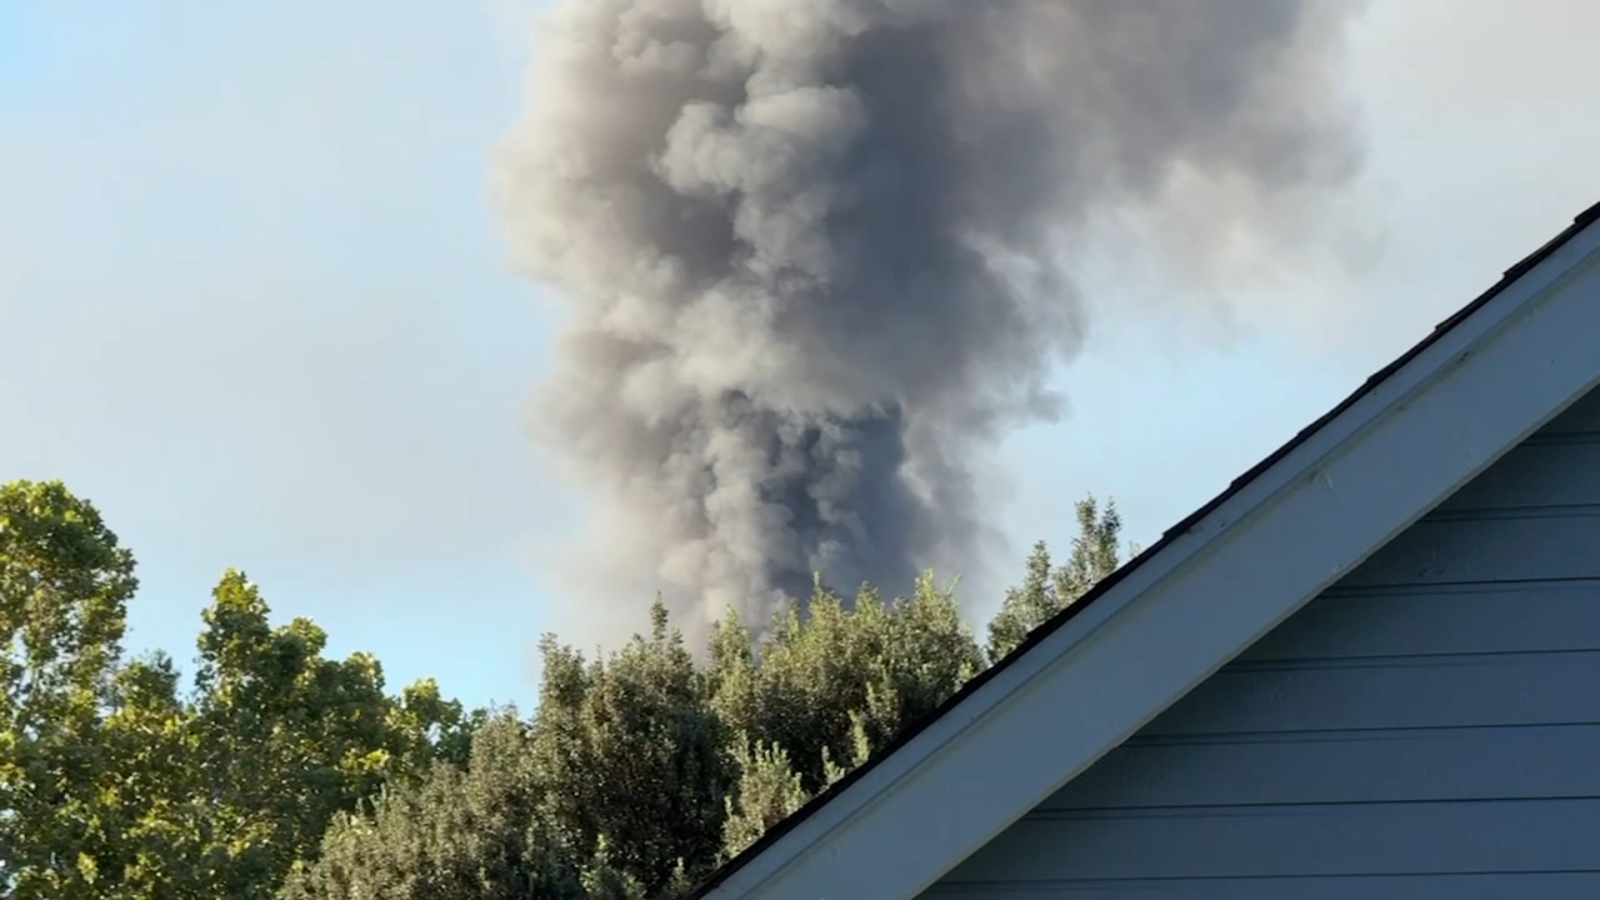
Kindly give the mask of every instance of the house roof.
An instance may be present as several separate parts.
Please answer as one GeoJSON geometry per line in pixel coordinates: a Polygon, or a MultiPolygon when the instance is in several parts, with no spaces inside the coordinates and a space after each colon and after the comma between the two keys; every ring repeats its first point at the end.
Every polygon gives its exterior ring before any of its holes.
{"type": "Polygon", "coordinates": [[[1600,331],[1600,206],[1595,205],[1423,339],[1078,600],[1032,632],[1016,650],[973,679],[934,711],[719,869],[692,895],[695,899],[912,897],[1123,739],[1600,381],[1591,338],[1600,331]],[[1040,759],[1026,744],[1049,745],[1051,760],[1040,759]]]}

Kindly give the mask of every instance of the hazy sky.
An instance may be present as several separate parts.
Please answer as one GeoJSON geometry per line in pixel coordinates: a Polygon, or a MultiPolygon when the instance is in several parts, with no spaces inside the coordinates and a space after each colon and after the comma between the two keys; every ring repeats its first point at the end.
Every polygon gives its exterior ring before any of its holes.
{"type": "MultiPolygon", "coordinates": [[[[552,623],[536,557],[541,537],[573,528],[576,500],[542,475],[522,434],[527,395],[542,371],[554,320],[534,287],[511,277],[485,198],[486,150],[516,116],[524,63],[525,9],[515,2],[342,2],[0,0],[0,409],[0,479],[58,477],[97,504],[140,559],[143,587],[132,608],[131,648],[158,646],[187,661],[208,591],[226,565],[246,568],[281,618],[308,614],[330,631],[333,652],[375,651],[395,685],[428,674],[465,700],[531,700],[530,646],[552,623]]],[[[1347,87],[1366,120],[1371,151],[1365,179],[1347,200],[1353,239],[1333,249],[1358,262],[1351,277],[1299,259],[1220,298],[1193,297],[1188,316],[1153,316],[1154,297],[1184,289],[1145,278],[1124,234],[1083,265],[1097,315],[1085,355],[1061,375],[1073,407],[1065,421],[1015,435],[995,467],[1016,489],[1003,521],[1018,560],[1034,538],[1067,541],[1071,502],[1089,490],[1117,498],[1133,539],[1146,543],[1304,425],[1600,197],[1600,124],[1586,86],[1600,6],[1585,0],[1385,0],[1371,5],[1355,31],[1347,87]]],[[[967,598],[973,619],[984,621],[997,600],[991,590],[967,598]]]]}

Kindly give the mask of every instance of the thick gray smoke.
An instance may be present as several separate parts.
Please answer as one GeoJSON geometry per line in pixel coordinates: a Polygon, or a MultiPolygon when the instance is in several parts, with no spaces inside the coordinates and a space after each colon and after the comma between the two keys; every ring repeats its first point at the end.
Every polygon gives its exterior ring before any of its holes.
{"type": "Polygon", "coordinates": [[[1281,208],[1351,173],[1354,142],[1329,85],[1347,9],[1290,0],[570,0],[544,25],[525,118],[499,150],[496,190],[517,259],[571,303],[555,369],[537,404],[535,431],[598,502],[586,604],[624,604],[635,625],[640,595],[605,593],[638,581],[713,619],[730,603],[759,628],[780,593],[805,593],[815,570],[843,588],[866,578],[898,588],[922,565],[974,559],[990,539],[972,468],[1009,425],[1058,414],[1044,378],[1079,345],[1085,323],[1070,277],[1072,241],[1106,211],[1158,208],[1178,178],[1210,184],[1206,228],[1179,241],[1201,254],[1216,232],[1270,222],[1281,208]]]}

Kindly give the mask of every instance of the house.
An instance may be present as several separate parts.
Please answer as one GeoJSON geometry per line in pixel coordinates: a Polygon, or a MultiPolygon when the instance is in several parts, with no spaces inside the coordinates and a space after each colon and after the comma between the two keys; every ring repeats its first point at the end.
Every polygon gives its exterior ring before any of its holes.
{"type": "Polygon", "coordinates": [[[899,900],[903,898],[1239,898],[1544,898],[1600,898],[1600,372],[1600,206],[1596,206],[1424,340],[1063,613],[901,739],[785,821],[701,886],[703,900],[899,900]]]}

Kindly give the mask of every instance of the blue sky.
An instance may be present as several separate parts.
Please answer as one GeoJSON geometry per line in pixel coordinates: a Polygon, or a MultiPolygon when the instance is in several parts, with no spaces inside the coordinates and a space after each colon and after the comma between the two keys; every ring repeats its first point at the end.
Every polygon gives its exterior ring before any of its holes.
{"type": "MultiPolygon", "coordinates": [[[[132,609],[131,648],[161,646],[186,661],[208,592],[225,565],[246,568],[281,616],[309,615],[329,630],[333,651],[373,650],[396,685],[427,674],[467,701],[532,701],[531,644],[553,621],[533,550],[573,527],[579,498],[542,475],[522,434],[525,399],[540,374],[556,320],[536,288],[511,276],[484,196],[485,151],[517,114],[527,23],[519,2],[272,2],[0,0],[0,336],[8,365],[0,385],[8,432],[0,443],[0,479],[59,477],[98,505],[140,559],[143,588],[132,609]]],[[[994,462],[1012,497],[1000,515],[1017,561],[1035,537],[1062,543],[1071,535],[1070,503],[1088,490],[1117,498],[1132,538],[1146,543],[1331,404],[1600,196],[1600,171],[1590,162],[1600,129],[1585,91],[1586,37],[1600,27],[1600,7],[1580,0],[1533,0],[1519,5],[1393,0],[1372,5],[1356,28],[1346,87],[1368,123],[1370,166],[1345,201],[1367,240],[1367,265],[1346,275],[1301,259],[1217,297],[1191,297],[1114,252],[1084,264],[1097,318],[1087,351],[1059,376],[1073,403],[1067,419],[1016,433],[994,462]]],[[[994,586],[977,584],[968,611],[981,623],[995,605],[994,586]]]]}

